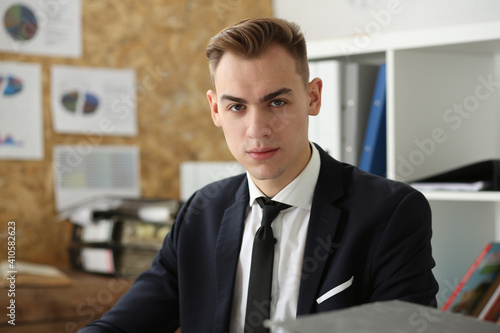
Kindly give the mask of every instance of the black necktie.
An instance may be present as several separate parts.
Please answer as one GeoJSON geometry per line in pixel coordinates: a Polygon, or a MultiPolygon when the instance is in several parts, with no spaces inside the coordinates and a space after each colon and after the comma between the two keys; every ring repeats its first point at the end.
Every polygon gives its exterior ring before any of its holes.
{"type": "Polygon", "coordinates": [[[291,206],[261,197],[256,199],[259,204],[263,209],[261,225],[257,231],[254,240],[251,265],[245,322],[245,333],[260,333],[269,332],[269,329],[263,327],[263,321],[270,318],[270,309],[272,278],[274,255],[274,246],[276,242],[274,238],[271,226],[272,221],[277,217],[280,211],[290,207],[291,206]]]}

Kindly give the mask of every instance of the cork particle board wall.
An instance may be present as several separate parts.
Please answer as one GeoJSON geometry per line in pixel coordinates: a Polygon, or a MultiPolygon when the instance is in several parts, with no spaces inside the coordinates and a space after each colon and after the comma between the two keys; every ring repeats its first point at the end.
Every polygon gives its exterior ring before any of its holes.
{"type": "Polygon", "coordinates": [[[44,159],[40,161],[28,161],[0,160],[0,258],[7,258],[7,221],[16,221],[16,259],[67,266],[68,262],[67,250],[71,225],[67,222],[56,222],[54,198],[52,151],[54,144],[102,144],[136,145],[140,148],[141,178],[142,196],[152,198],[177,198],[179,194],[179,166],[182,161],[193,160],[208,161],[233,159],[226,147],[222,133],[211,121],[205,92],[212,87],[204,51],[210,37],[225,27],[247,17],[272,16],[272,0],[150,0],[146,1],[126,0],[106,0],[100,1],[82,0],[82,24],[83,54],[81,58],[58,58],[16,54],[0,53],[0,60],[38,63],[42,65],[44,140],[44,159]],[[132,68],[136,71],[138,116],[138,137],[93,136],[58,134],[53,131],[50,107],[50,66],[61,64],[87,67],[132,68]]]}

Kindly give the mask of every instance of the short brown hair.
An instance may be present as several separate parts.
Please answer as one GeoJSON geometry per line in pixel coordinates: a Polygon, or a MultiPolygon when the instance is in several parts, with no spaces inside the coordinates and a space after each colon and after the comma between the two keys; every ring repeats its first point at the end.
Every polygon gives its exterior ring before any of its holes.
{"type": "Polygon", "coordinates": [[[279,18],[255,18],[244,20],[223,30],[212,38],[207,46],[206,53],[212,78],[214,80],[215,71],[221,58],[226,52],[230,52],[248,59],[256,58],[262,55],[271,44],[277,44],[285,48],[295,60],[296,64],[296,69],[306,86],[309,80],[309,69],[305,38],[299,27],[295,24],[279,18]]]}

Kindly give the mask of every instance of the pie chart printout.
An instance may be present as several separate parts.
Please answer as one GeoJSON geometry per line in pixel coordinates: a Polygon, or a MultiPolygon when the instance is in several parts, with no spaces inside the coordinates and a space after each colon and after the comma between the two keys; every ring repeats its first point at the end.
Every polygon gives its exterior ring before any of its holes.
{"type": "Polygon", "coordinates": [[[87,115],[94,114],[98,108],[99,104],[99,100],[94,94],[86,92],[83,93],[75,90],[76,91],[71,91],[64,94],[61,99],[61,102],[65,110],[70,113],[77,114],[82,114],[87,115]]]}
{"type": "Polygon", "coordinates": [[[9,134],[2,138],[2,136],[0,133],[0,146],[23,146],[23,142],[21,141],[16,140],[13,136],[9,134]]]}
{"type": "Polygon", "coordinates": [[[85,100],[83,108],[83,113],[85,114],[94,113],[97,108],[99,104],[99,102],[96,96],[93,95],[88,93],[85,93],[85,100]]]}
{"type": "Polygon", "coordinates": [[[3,20],[3,24],[6,31],[15,41],[28,41],[34,37],[38,29],[38,25],[36,17],[31,9],[25,6],[26,5],[17,4],[12,6],[5,12],[3,20]]]}
{"type": "Polygon", "coordinates": [[[17,94],[21,92],[23,88],[23,84],[21,79],[12,75],[2,76],[0,74],[0,95],[8,96],[12,96],[17,94]]]}
{"type": "Polygon", "coordinates": [[[62,96],[62,103],[65,109],[70,112],[76,112],[76,107],[78,95],[78,92],[74,91],[66,94],[62,96]]]}

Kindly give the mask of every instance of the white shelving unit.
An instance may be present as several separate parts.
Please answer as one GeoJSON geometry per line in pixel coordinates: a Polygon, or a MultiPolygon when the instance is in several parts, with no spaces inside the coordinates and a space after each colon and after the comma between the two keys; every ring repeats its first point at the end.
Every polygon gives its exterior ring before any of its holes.
{"type": "MultiPolygon", "coordinates": [[[[388,177],[397,180],[407,182],[460,166],[486,159],[500,158],[500,21],[413,31],[404,31],[368,36],[357,36],[308,42],[308,54],[311,61],[331,59],[348,62],[372,63],[379,64],[385,62],[387,67],[387,159],[388,177]]],[[[437,263],[435,274],[441,288],[437,298],[440,305],[444,302],[484,246],[491,241],[500,241],[500,192],[425,192],[433,211],[433,251],[437,263]]]]}

